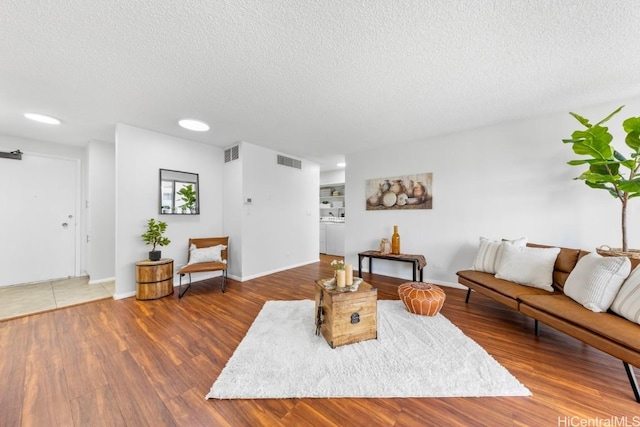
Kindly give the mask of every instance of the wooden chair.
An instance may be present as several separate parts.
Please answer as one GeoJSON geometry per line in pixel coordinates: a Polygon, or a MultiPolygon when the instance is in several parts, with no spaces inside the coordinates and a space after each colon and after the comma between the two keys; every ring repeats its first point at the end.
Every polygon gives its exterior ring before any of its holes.
{"type": "Polygon", "coordinates": [[[189,239],[188,252],[188,262],[191,257],[191,251],[190,249],[192,245],[199,249],[220,245],[224,245],[227,247],[221,251],[221,258],[223,262],[214,261],[208,262],[201,262],[185,265],[177,272],[180,276],[179,297],[181,299],[191,286],[191,274],[194,273],[218,271],[222,271],[222,291],[224,294],[226,284],[228,264],[228,246],[229,236],[226,237],[196,238],[189,239]],[[189,282],[183,292],[182,288],[182,277],[187,274],[189,275],[189,282]]]}

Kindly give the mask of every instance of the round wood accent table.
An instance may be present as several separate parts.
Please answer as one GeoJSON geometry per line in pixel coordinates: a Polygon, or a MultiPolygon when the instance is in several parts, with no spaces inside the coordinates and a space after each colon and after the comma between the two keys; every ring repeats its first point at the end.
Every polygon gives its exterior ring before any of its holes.
{"type": "Polygon", "coordinates": [[[136,298],[139,300],[149,300],[161,298],[169,295],[173,293],[173,259],[164,258],[157,261],[144,260],[136,263],[136,298]]]}
{"type": "Polygon", "coordinates": [[[438,314],[444,303],[446,296],[443,290],[434,284],[419,282],[407,282],[399,286],[398,291],[399,296],[409,312],[420,315],[431,316],[438,314]]]}

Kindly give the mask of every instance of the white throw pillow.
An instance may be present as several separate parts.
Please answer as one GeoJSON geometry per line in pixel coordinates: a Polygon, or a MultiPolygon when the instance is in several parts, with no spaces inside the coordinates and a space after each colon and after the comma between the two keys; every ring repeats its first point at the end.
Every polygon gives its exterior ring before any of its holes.
{"type": "Polygon", "coordinates": [[[640,324],[640,266],[637,266],[631,273],[622,285],[618,293],[611,306],[611,310],[631,321],[640,324]]]}
{"type": "Polygon", "coordinates": [[[588,309],[595,312],[603,312],[608,310],[625,280],[629,274],[631,266],[629,259],[625,257],[604,257],[596,253],[590,253],[580,259],[569,275],[564,286],[564,293],[568,296],[588,309]]]}
{"type": "Polygon", "coordinates": [[[527,238],[523,238],[512,240],[494,241],[480,236],[479,241],[479,249],[473,264],[473,270],[495,274],[502,257],[502,250],[505,245],[511,245],[519,247],[524,247],[527,242],[527,238]]]}
{"type": "Polygon", "coordinates": [[[201,248],[197,248],[193,243],[190,248],[190,254],[189,261],[187,265],[198,263],[209,262],[223,262],[221,255],[222,250],[226,249],[226,245],[218,245],[210,247],[201,248]]]}
{"type": "Polygon", "coordinates": [[[508,245],[503,248],[502,259],[498,266],[495,277],[525,285],[542,289],[553,293],[553,272],[556,259],[560,251],[560,248],[545,248],[517,247],[512,245],[508,245]]]}

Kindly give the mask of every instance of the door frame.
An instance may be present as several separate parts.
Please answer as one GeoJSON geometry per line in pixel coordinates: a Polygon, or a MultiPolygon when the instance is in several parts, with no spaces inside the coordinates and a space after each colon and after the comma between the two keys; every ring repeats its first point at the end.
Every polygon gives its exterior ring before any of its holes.
{"type": "Polygon", "coordinates": [[[84,269],[82,264],[84,261],[83,253],[84,249],[82,237],[85,233],[85,228],[84,213],[82,209],[83,190],[82,179],[82,164],[80,158],[57,155],[32,151],[24,151],[24,155],[29,155],[61,160],[70,161],[75,164],[75,176],[76,184],[75,193],[76,195],[74,203],[75,210],[74,219],[76,220],[74,254],[74,277],[79,277],[84,269]]]}

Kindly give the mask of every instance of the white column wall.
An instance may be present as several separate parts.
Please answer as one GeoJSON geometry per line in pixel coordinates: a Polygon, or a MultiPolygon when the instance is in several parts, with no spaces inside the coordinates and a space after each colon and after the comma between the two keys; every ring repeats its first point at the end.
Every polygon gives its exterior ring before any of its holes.
{"type": "Polygon", "coordinates": [[[242,279],[245,280],[294,267],[318,261],[319,218],[318,207],[319,181],[319,167],[316,163],[302,159],[302,170],[277,164],[277,152],[243,141],[241,148],[243,198],[251,197],[252,203],[242,205],[242,279]]]}
{"type": "Polygon", "coordinates": [[[87,250],[87,272],[90,277],[90,283],[98,283],[115,279],[115,144],[97,141],[90,141],[87,150],[87,198],[83,206],[87,214],[86,233],[89,237],[85,239],[87,250]]]}
{"type": "Polygon", "coordinates": [[[116,201],[116,299],[135,295],[135,263],[148,257],[150,246],[145,245],[140,236],[145,230],[147,219],[152,218],[169,223],[166,235],[171,241],[170,245],[161,247],[162,257],[174,259],[174,272],[186,262],[189,237],[219,236],[223,231],[222,223],[223,151],[216,147],[118,123],[116,127],[116,201]],[[160,168],[199,173],[200,215],[159,215],[159,172],[160,168]]]}
{"type": "Polygon", "coordinates": [[[239,148],[240,158],[223,164],[223,181],[225,184],[222,189],[223,193],[223,224],[224,234],[229,236],[228,269],[228,276],[241,281],[243,264],[242,249],[242,240],[243,232],[242,228],[243,192],[243,153],[242,144],[238,144],[239,148]]]}

